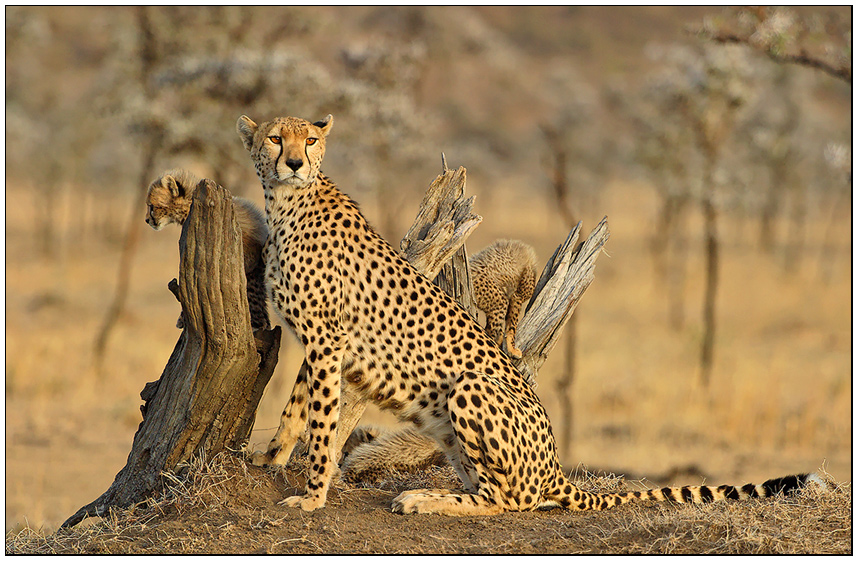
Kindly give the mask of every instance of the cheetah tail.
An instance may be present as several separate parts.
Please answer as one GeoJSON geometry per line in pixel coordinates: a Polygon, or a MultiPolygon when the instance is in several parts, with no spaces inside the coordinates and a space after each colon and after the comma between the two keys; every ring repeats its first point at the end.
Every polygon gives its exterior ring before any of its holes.
{"type": "Polygon", "coordinates": [[[774,496],[780,493],[789,494],[796,492],[811,484],[817,484],[823,487],[828,486],[817,474],[798,474],[769,480],[761,484],[747,484],[740,487],[728,485],[714,486],[694,486],[674,487],[619,493],[592,493],[581,491],[569,484],[555,496],[548,496],[549,501],[572,510],[603,510],[635,500],[647,500],[686,503],[705,503],[722,500],[745,500],[753,498],[774,496]]]}

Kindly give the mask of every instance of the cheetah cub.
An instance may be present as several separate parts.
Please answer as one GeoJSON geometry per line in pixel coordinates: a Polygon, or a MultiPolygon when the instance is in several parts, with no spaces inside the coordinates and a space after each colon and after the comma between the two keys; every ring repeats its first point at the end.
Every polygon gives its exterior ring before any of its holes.
{"type": "Polygon", "coordinates": [[[504,343],[509,356],[520,359],[523,353],[513,344],[522,306],[531,300],[536,282],[536,254],[532,247],[518,240],[500,239],[473,256],[469,261],[469,269],[476,306],[486,314],[486,331],[500,345],[504,343]]]}
{"type": "Polygon", "coordinates": [[[719,499],[743,499],[796,490],[814,478],[806,474],[771,480],[760,485],[668,488],[624,493],[591,493],[577,488],[562,472],[548,416],[533,388],[517,372],[508,357],[460,305],[403,259],[368,223],[355,203],[320,170],[333,117],[312,122],[290,116],[258,124],[242,115],[235,126],[262,182],[270,236],[265,246],[266,278],[274,308],[302,341],[308,368],[305,376],[299,375],[281,419],[280,435],[270,457],[272,464],[284,464],[306,424],[310,425],[308,478],[303,494],[288,497],[281,503],[308,511],[323,508],[335,469],[340,390],[343,381],[435,442],[459,476],[465,490],[433,489],[407,490],[392,500],[393,512],[485,515],[555,506],[576,510],[601,510],[638,499],[699,503],[719,499]]]}
{"type": "Polygon", "coordinates": [[[433,466],[447,465],[446,457],[436,444],[434,440],[423,435],[413,427],[398,430],[370,425],[364,425],[356,427],[343,445],[340,469],[345,480],[375,483],[395,472],[417,472],[433,466]]]}
{"type": "MultiPolygon", "coordinates": [[[[268,317],[264,279],[264,263],[262,259],[262,250],[268,236],[268,228],[263,214],[251,201],[238,197],[233,197],[235,214],[242,233],[242,243],[244,267],[247,280],[247,292],[251,315],[251,324],[253,329],[268,329],[270,325],[268,317]]],[[[157,232],[168,224],[182,225],[189,214],[195,190],[201,179],[187,170],[176,169],[165,172],[149,185],[146,202],[147,206],[146,222],[157,232]]],[[[177,327],[183,328],[183,320],[180,316],[177,327]]]]}

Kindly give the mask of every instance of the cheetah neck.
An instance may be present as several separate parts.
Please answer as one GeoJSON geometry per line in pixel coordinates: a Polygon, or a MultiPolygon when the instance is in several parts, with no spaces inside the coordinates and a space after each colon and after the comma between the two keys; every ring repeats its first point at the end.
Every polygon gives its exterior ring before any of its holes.
{"type": "Polygon", "coordinates": [[[265,197],[265,203],[266,213],[269,219],[279,213],[281,214],[285,211],[288,213],[296,209],[307,205],[317,198],[322,185],[321,178],[317,176],[312,183],[302,187],[298,187],[283,185],[273,186],[269,184],[263,184],[265,197]]]}
{"type": "Polygon", "coordinates": [[[264,184],[266,214],[269,231],[281,231],[280,238],[288,238],[293,232],[296,224],[307,217],[311,213],[328,212],[335,207],[340,208],[345,204],[353,210],[347,212],[354,223],[363,222],[363,218],[353,201],[339,189],[335,183],[321,173],[315,179],[310,185],[301,188],[282,186],[271,187],[264,184]]]}

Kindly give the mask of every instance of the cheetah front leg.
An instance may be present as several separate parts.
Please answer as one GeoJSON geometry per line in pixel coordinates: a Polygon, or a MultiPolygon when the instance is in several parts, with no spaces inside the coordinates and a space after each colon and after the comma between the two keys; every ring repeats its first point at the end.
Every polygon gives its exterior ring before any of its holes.
{"type": "Polygon", "coordinates": [[[345,335],[334,335],[329,342],[321,336],[316,343],[306,348],[309,373],[307,380],[308,396],[307,409],[309,413],[310,436],[308,446],[310,469],[304,494],[286,498],[279,503],[287,506],[298,507],[305,511],[312,511],[321,508],[325,505],[327,492],[336,469],[336,446],[340,404],[341,368],[344,352],[345,335]]]}
{"type": "Polygon", "coordinates": [[[299,370],[290,398],[281,415],[280,425],[274,437],[270,442],[266,452],[257,451],[252,453],[250,459],[253,464],[259,466],[285,465],[289,460],[294,447],[306,426],[308,413],[306,405],[308,393],[307,375],[308,376],[306,361],[299,370]]]}

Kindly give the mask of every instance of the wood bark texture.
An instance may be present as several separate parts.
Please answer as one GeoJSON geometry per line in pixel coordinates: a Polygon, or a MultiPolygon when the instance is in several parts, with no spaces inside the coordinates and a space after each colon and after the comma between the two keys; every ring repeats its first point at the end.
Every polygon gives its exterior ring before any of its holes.
{"type": "Polygon", "coordinates": [[[280,329],[252,331],[247,299],[240,233],[229,192],[208,180],[202,180],[195,193],[194,202],[179,239],[180,261],[179,282],[173,281],[170,287],[182,305],[185,326],[159,380],[146,385],[141,395],[145,402],[141,409],[144,418],[137,430],[126,465],[106,492],[65,521],[63,527],[72,526],[87,516],[101,516],[111,507],[126,507],[143,500],[161,488],[161,472],[173,470],[194,457],[210,457],[226,449],[239,449],[246,441],[253,424],[258,403],[276,365],[281,335],[280,329]]]}

